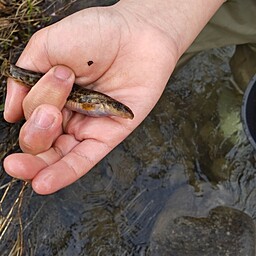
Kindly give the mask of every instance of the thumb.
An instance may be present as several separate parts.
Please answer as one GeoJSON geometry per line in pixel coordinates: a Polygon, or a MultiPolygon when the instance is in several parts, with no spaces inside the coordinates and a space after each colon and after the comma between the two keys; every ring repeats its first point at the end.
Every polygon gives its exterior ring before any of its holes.
{"type": "Polygon", "coordinates": [[[74,82],[75,77],[73,71],[67,67],[59,65],[50,69],[37,83],[29,92],[26,96],[23,101],[23,109],[25,118],[28,119],[34,110],[39,106],[43,104],[48,104],[52,105],[56,107],[61,111],[65,104],[74,82]]]}

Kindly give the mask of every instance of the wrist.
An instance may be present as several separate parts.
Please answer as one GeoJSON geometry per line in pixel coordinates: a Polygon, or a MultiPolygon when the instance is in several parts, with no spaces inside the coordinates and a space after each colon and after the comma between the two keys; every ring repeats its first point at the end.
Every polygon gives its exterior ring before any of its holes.
{"type": "Polygon", "coordinates": [[[226,0],[207,1],[203,0],[192,1],[188,0],[165,0],[160,3],[156,0],[145,1],[141,0],[121,0],[116,4],[120,8],[130,12],[140,20],[142,20],[152,26],[162,31],[169,39],[176,51],[178,59],[182,55],[194,40],[199,33],[218,9],[226,0]]]}

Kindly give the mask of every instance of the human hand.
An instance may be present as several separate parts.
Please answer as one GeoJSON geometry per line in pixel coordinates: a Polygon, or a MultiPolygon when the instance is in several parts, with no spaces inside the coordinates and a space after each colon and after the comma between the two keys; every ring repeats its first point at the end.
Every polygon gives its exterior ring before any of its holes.
{"type": "Polygon", "coordinates": [[[24,116],[27,120],[21,130],[19,139],[21,148],[24,153],[14,154],[7,157],[4,162],[5,170],[12,176],[27,180],[32,180],[32,187],[38,194],[50,194],[70,184],[85,174],[99,161],[134,130],[148,114],[157,102],[162,93],[172,71],[178,59],[192,42],[200,31],[225,0],[208,1],[170,0],[161,1],[153,0],[146,1],[130,0],[121,0],[116,5],[105,8],[90,8],[74,14],[59,22],[36,33],[31,39],[18,61],[17,66],[47,74],[30,90],[9,79],[7,87],[7,95],[4,116],[7,121],[16,122],[24,116]],[[129,120],[116,117],[93,118],[69,111],[64,106],[74,81],[78,84],[94,89],[110,96],[130,107],[135,116],[133,120],[129,120]],[[92,65],[88,64],[93,61],[92,65]]]}
{"type": "Polygon", "coordinates": [[[13,154],[7,157],[4,162],[5,170],[12,176],[26,180],[32,180],[33,189],[40,194],[47,194],[52,193],[72,183],[85,174],[99,161],[134,130],[149,113],[160,97],[178,57],[170,39],[163,31],[138,15],[115,6],[106,8],[94,8],[86,9],[38,32],[33,36],[17,62],[18,66],[47,74],[30,90],[9,79],[8,84],[4,116],[7,121],[16,122],[24,116],[27,120],[20,132],[19,143],[24,153],[13,154]],[[63,108],[74,81],[79,84],[106,94],[118,100],[131,108],[135,116],[133,120],[111,117],[94,118],[75,113],[63,108]],[[93,61],[93,65],[88,65],[88,61],[93,61]]]}

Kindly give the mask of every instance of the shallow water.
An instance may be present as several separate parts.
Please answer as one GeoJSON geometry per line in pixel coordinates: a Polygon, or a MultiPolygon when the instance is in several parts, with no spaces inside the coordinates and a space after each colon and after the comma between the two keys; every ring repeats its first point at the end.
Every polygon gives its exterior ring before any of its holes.
{"type": "MultiPolygon", "coordinates": [[[[156,107],[141,125],[121,144],[114,150],[90,172],[73,185],[53,195],[43,196],[32,194],[30,189],[26,190],[22,212],[24,227],[24,249],[26,255],[158,255],[159,251],[163,255],[197,255],[193,250],[174,247],[168,244],[168,234],[175,232],[181,236],[189,230],[194,242],[199,244],[204,230],[217,231],[216,225],[209,216],[210,221],[205,220],[211,209],[222,206],[235,208],[246,214],[245,223],[254,222],[256,211],[256,189],[255,155],[243,132],[240,117],[242,96],[229,80],[231,76],[228,62],[233,52],[233,47],[217,49],[199,54],[174,77],[170,79],[165,91],[156,107]],[[204,223],[203,228],[197,229],[192,225],[186,225],[182,232],[176,226],[184,228],[184,222],[199,223],[204,223]],[[195,221],[190,217],[199,217],[195,221]],[[162,239],[161,234],[166,234],[162,239]]],[[[254,245],[248,242],[242,244],[250,255],[254,255],[254,245]]],[[[254,238],[254,227],[248,234],[239,230],[239,240],[245,234],[254,238]]],[[[231,223],[235,231],[231,231],[231,237],[235,237],[238,223],[231,223]]],[[[217,255],[212,251],[203,255],[217,255]]],[[[239,256],[245,251],[236,251],[239,256]]],[[[185,240],[187,246],[189,241],[185,240]]]]}
{"type": "MultiPolygon", "coordinates": [[[[148,249],[155,244],[159,219],[170,211],[176,216],[207,216],[209,210],[220,205],[230,206],[239,209],[253,217],[255,213],[255,181],[254,154],[243,133],[239,116],[242,96],[230,85],[228,79],[230,75],[228,63],[229,48],[202,53],[188,64],[168,85],[159,103],[139,128],[100,163],[87,175],[71,186],[53,195],[45,197],[33,195],[23,209],[26,219],[25,236],[36,255],[109,255],[158,255],[148,249]],[[228,116],[225,114],[228,109],[231,114],[230,130],[226,128],[228,116]]],[[[169,250],[162,245],[161,252],[169,250]]],[[[194,237],[201,235],[195,232],[194,237]]]]}

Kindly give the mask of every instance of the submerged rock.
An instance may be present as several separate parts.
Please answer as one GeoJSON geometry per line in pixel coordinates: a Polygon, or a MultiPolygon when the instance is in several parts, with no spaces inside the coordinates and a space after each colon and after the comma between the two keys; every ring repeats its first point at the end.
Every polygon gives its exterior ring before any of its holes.
{"type": "MultiPolygon", "coordinates": [[[[157,224],[161,224],[161,232],[153,232],[150,247],[150,255],[191,256],[208,256],[225,255],[248,256],[255,256],[255,229],[253,221],[250,216],[239,210],[224,206],[219,206],[209,211],[208,217],[198,217],[182,216],[174,218],[167,218],[159,220],[157,224]]],[[[156,227],[158,231],[160,230],[156,227]]]]}

